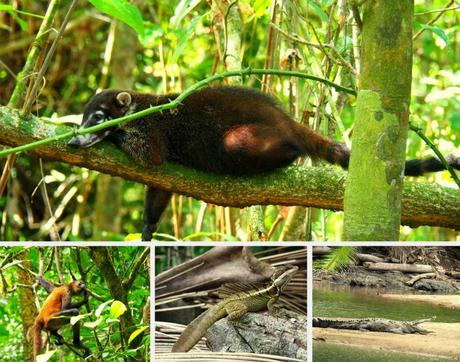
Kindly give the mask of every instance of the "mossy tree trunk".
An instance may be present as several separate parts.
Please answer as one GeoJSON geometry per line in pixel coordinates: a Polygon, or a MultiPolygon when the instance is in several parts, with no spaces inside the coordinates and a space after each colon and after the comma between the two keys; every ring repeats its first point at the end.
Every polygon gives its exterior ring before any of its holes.
{"type": "Polygon", "coordinates": [[[344,206],[345,215],[344,224],[344,240],[398,240],[401,215],[401,200],[411,85],[412,49],[413,1],[374,0],[366,2],[363,11],[362,60],[353,141],[353,149],[345,191],[344,206]]]}
{"type": "MultiPolygon", "coordinates": [[[[121,230],[121,216],[122,192],[123,180],[119,178],[115,178],[109,175],[101,174],[97,180],[97,188],[94,218],[94,227],[93,240],[105,240],[108,231],[112,234],[119,234],[121,230]]],[[[137,41],[137,37],[133,30],[124,24],[116,21],[113,25],[114,39],[112,54],[107,69],[110,69],[111,77],[110,88],[131,89],[134,82],[134,70],[136,66],[135,59],[135,52],[126,51],[129,49],[135,49],[137,41]]]]}

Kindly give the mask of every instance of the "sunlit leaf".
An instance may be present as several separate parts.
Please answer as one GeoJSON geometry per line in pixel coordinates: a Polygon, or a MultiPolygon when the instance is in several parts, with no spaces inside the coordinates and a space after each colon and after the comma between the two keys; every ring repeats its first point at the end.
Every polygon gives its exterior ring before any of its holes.
{"type": "Polygon", "coordinates": [[[113,299],[110,300],[105,302],[99,305],[100,306],[96,309],[95,314],[96,317],[99,317],[105,308],[108,304],[112,303],[113,299]]]}
{"type": "Polygon", "coordinates": [[[134,30],[141,36],[145,35],[144,34],[144,24],[143,20],[142,15],[138,8],[133,5],[126,0],[89,0],[89,2],[99,10],[104,13],[109,15],[121,21],[132,28],[134,30]]]}
{"type": "Polygon", "coordinates": [[[178,27],[181,22],[185,16],[199,4],[201,0],[181,0],[179,4],[176,6],[174,15],[171,17],[170,22],[174,27],[178,27]]]}
{"type": "Polygon", "coordinates": [[[148,328],[149,328],[148,326],[144,326],[134,331],[130,336],[128,340],[128,344],[129,344],[138,336],[142,333],[148,328]]]}
{"type": "Polygon", "coordinates": [[[112,304],[110,308],[110,317],[113,318],[117,318],[123,314],[127,309],[127,308],[124,303],[120,302],[122,301],[115,300],[112,304]]]}
{"type": "Polygon", "coordinates": [[[86,322],[85,321],[84,326],[91,329],[95,329],[102,321],[103,320],[102,318],[98,318],[98,319],[92,322],[86,322]]]}
{"type": "Polygon", "coordinates": [[[53,350],[39,355],[37,355],[37,362],[46,362],[54,355],[57,350],[53,350]]]}
{"type": "Polygon", "coordinates": [[[70,324],[73,325],[74,325],[79,321],[83,319],[87,316],[89,315],[87,314],[82,314],[80,315],[71,317],[70,320],[70,324]]]}

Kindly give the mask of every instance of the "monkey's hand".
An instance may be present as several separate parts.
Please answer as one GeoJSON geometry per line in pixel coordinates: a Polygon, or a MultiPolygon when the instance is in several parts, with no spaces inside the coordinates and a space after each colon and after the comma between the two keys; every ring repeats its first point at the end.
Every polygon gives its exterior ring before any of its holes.
{"type": "Polygon", "coordinates": [[[84,288],[83,293],[83,300],[84,304],[87,304],[89,301],[89,294],[86,288],[85,290],[84,288]]]}
{"type": "Polygon", "coordinates": [[[60,335],[57,334],[55,335],[56,337],[55,345],[60,346],[64,344],[64,338],[60,335]]]}

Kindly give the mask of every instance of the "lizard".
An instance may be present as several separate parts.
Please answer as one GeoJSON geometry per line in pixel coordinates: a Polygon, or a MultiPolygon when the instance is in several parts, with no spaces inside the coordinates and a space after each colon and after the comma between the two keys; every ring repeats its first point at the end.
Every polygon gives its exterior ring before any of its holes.
{"type": "Polygon", "coordinates": [[[218,290],[220,301],[196,318],[185,328],[172,348],[172,352],[186,352],[193,348],[205,334],[210,327],[219,320],[227,316],[227,320],[235,320],[240,319],[246,312],[255,312],[267,309],[271,315],[274,311],[274,305],[278,300],[283,290],[290,281],[293,276],[298,270],[298,266],[285,266],[276,268],[268,284],[245,283],[227,283],[222,285],[218,290]]]}

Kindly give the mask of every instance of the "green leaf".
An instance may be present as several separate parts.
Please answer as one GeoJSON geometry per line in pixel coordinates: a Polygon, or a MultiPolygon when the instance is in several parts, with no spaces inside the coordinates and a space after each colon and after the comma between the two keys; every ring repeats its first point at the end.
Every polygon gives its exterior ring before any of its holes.
{"type": "Polygon", "coordinates": [[[112,303],[113,299],[110,300],[105,302],[99,305],[100,306],[96,309],[95,314],[96,317],[99,317],[105,308],[108,304],[112,303]]]}
{"type": "Polygon", "coordinates": [[[444,31],[444,30],[438,27],[433,26],[425,24],[421,24],[421,27],[425,29],[429,30],[432,32],[444,41],[445,45],[449,45],[449,39],[447,35],[444,31]]]}
{"type": "Polygon", "coordinates": [[[103,320],[102,318],[98,318],[97,320],[92,322],[88,322],[84,323],[84,326],[91,329],[95,329],[102,321],[103,320]]]}
{"type": "Polygon", "coordinates": [[[18,11],[11,5],[4,4],[0,4],[0,11],[4,11],[9,13],[16,21],[24,32],[28,30],[28,26],[27,22],[21,19],[17,14],[20,11],[18,11]]]}
{"type": "Polygon", "coordinates": [[[132,28],[134,30],[142,37],[144,36],[144,22],[141,13],[138,8],[133,5],[126,0],[88,0],[92,5],[102,12],[107,14],[121,21],[132,28]]]}
{"type": "Polygon", "coordinates": [[[7,11],[12,13],[16,13],[32,17],[41,18],[39,19],[44,19],[44,16],[38,14],[32,13],[25,11],[19,10],[15,8],[11,5],[5,4],[0,4],[0,11],[7,11]]]}
{"type": "Polygon", "coordinates": [[[265,14],[267,9],[270,5],[271,4],[271,0],[256,0],[253,6],[253,14],[249,17],[248,22],[254,19],[254,18],[257,19],[261,17],[265,14]]]}
{"type": "Polygon", "coordinates": [[[171,17],[170,22],[173,27],[178,27],[180,23],[187,14],[200,3],[201,0],[181,0],[179,4],[176,6],[174,15],[171,17]]]}
{"type": "Polygon", "coordinates": [[[311,2],[309,2],[309,5],[313,11],[314,12],[325,22],[328,22],[329,20],[327,14],[317,5],[311,2]]]}
{"type": "Polygon", "coordinates": [[[207,15],[207,12],[206,14],[199,16],[196,17],[192,19],[189,25],[185,30],[179,39],[178,44],[172,56],[171,61],[172,63],[176,63],[177,59],[182,53],[185,46],[187,42],[190,37],[194,32],[196,27],[203,17],[207,15]]]}
{"type": "Polygon", "coordinates": [[[85,318],[90,314],[79,314],[81,315],[71,317],[70,320],[70,324],[73,325],[74,325],[79,321],[85,318]]]}
{"type": "Polygon", "coordinates": [[[39,355],[37,355],[37,362],[46,362],[54,355],[57,350],[53,350],[39,355]]]}
{"type": "Polygon", "coordinates": [[[124,303],[123,303],[119,301],[115,300],[112,304],[110,308],[110,317],[113,318],[117,318],[123,314],[127,309],[127,308],[124,303]]]}
{"type": "Polygon", "coordinates": [[[454,130],[460,130],[460,112],[456,111],[455,110],[452,114],[452,115],[450,118],[451,125],[454,130]]]}
{"type": "Polygon", "coordinates": [[[128,340],[128,345],[139,335],[143,332],[148,328],[148,326],[144,326],[134,331],[130,336],[128,340]]]}

